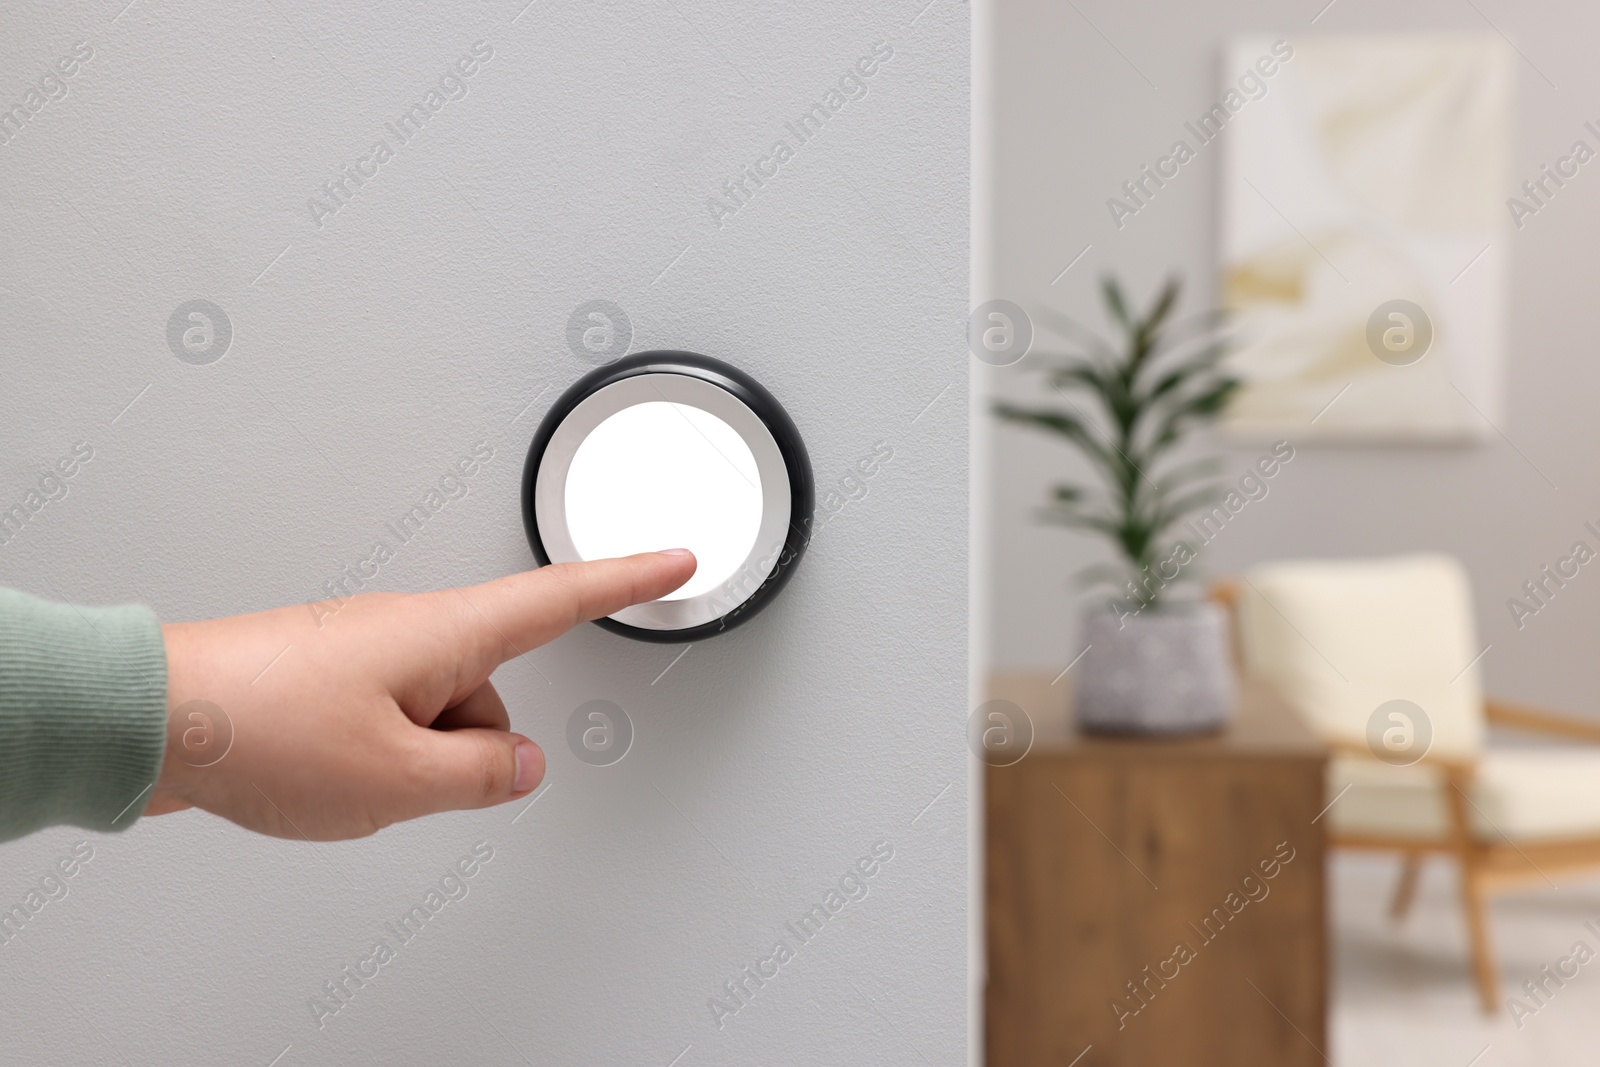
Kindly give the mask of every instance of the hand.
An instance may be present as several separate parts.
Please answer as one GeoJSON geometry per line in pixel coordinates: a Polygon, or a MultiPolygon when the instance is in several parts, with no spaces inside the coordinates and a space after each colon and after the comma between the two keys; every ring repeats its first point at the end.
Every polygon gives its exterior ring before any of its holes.
{"type": "Polygon", "coordinates": [[[531,740],[509,731],[508,710],[488,679],[495,666],[555,638],[577,624],[662,597],[685,583],[697,567],[692,553],[679,550],[598,561],[552,565],[470,587],[419,594],[363,594],[334,604],[300,605],[224,619],[162,626],[169,661],[167,752],[146,813],[154,816],[195,806],[259,832],[281,837],[330,840],[367,836],[394,822],[447,810],[484,807],[527,796],[544,777],[545,756],[531,740]],[[232,744],[220,760],[203,768],[183,735],[197,726],[181,708],[196,699],[221,707],[233,727],[232,744]]]}

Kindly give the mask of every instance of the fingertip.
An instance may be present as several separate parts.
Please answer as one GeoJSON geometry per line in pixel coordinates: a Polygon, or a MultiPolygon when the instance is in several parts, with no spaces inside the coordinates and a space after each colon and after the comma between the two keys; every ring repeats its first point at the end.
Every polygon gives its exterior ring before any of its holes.
{"type": "Polygon", "coordinates": [[[524,794],[536,788],[542,780],[546,769],[545,756],[537,744],[525,739],[520,739],[515,746],[515,773],[512,791],[514,795],[524,794]]]}
{"type": "Polygon", "coordinates": [[[666,561],[670,569],[669,572],[675,576],[670,587],[666,587],[649,599],[654,599],[680,588],[693,577],[698,568],[698,561],[692,552],[685,548],[669,548],[645,555],[666,561]]]}
{"type": "Polygon", "coordinates": [[[682,568],[686,562],[689,566],[684,580],[693,575],[698,568],[698,560],[692,552],[685,548],[672,548],[659,551],[653,555],[666,560],[673,568],[682,568]]]}

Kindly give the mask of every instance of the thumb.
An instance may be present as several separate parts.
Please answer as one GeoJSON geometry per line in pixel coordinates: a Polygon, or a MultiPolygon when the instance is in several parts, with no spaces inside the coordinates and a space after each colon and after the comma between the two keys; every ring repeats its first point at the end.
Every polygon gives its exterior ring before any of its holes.
{"type": "Polygon", "coordinates": [[[546,767],[543,751],[529,739],[518,734],[484,728],[466,728],[443,731],[418,728],[422,738],[420,779],[409,792],[413,801],[420,809],[406,818],[445,811],[488,807],[521,797],[534,790],[542,780],[546,767]]]}

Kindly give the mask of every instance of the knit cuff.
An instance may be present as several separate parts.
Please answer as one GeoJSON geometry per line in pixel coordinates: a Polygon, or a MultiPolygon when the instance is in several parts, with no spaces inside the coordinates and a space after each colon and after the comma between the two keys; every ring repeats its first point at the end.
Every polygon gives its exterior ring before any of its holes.
{"type": "Polygon", "coordinates": [[[0,840],[11,839],[49,825],[69,824],[100,831],[125,830],[143,813],[160,770],[167,736],[167,661],[159,623],[151,609],[136,605],[96,608],[54,603],[0,588],[0,840]]]}

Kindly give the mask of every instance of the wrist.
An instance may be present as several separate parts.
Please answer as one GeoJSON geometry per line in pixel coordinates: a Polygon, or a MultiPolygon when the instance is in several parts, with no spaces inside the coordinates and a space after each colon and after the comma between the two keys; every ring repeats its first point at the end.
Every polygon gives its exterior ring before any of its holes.
{"type": "Polygon", "coordinates": [[[216,705],[198,696],[194,667],[193,624],[166,624],[161,627],[167,656],[166,740],[161,768],[152,793],[150,813],[156,814],[178,810],[195,805],[204,773],[224,754],[232,739],[231,725],[216,705]]]}

